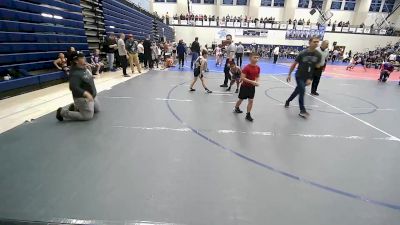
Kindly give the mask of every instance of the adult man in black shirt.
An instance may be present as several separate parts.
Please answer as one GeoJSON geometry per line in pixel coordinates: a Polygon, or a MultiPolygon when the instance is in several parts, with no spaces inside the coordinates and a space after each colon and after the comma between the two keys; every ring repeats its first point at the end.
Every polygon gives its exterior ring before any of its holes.
{"type": "Polygon", "coordinates": [[[110,35],[108,38],[107,36],[103,45],[103,51],[107,53],[107,61],[109,69],[109,71],[114,72],[114,53],[117,47],[117,45],[116,38],[114,34],[110,34],[110,35]]]}
{"type": "Polygon", "coordinates": [[[152,58],[151,55],[151,46],[150,37],[147,37],[145,41],[143,42],[144,52],[144,67],[147,68],[148,68],[149,65],[150,67],[150,62],[152,58]]]}
{"type": "Polygon", "coordinates": [[[198,37],[196,37],[194,42],[192,43],[191,48],[192,59],[191,62],[191,69],[193,69],[193,64],[197,59],[199,57],[200,51],[200,45],[198,41],[198,37]]]}
{"type": "Polygon", "coordinates": [[[75,53],[76,55],[76,51],[74,47],[69,47],[67,50],[66,54],[65,55],[67,59],[67,66],[71,66],[72,64],[72,60],[73,62],[72,58],[75,53]]]}
{"type": "Polygon", "coordinates": [[[93,118],[93,115],[99,111],[99,106],[97,98],[96,99],[97,91],[93,79],[92,72],[88,69],[84,54],[80,53],[74,53],[73,58],[72,65],[70,69],[70,77],[69,86],[73,96],[74,104],[70,105],[68,109],[58,108],[56,117],[59,121],[63,121],[64,119],[75,120],[89,120],[93,118]]]}
{"type": "Polygon", "coordinates": [[[314,75],[315,68],[320,68],[319,62],[320,63],[322,57],[320,53],[316,49],[320,41],[318,37],[313,37],[309,39],[309,48],[304,50],[296,57],[295,62],[291,65],[289,73],[287,78],[287,82],[291,82],[291,74],[298,64],[298,67],[296,73],[296,78],[297,86],[287,101],[286,100],[285,107],[288,108],[290,103],[298,94],[299,96],[300,116],[306,118],[310,115],[306,110],[304,106],[304,101],[305,87],[311,84],[312,79],[314,75]]]}

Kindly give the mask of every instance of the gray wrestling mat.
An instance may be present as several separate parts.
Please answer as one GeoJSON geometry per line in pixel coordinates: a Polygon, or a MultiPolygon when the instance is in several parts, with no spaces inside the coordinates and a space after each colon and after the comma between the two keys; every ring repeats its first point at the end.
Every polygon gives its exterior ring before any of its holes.
{"type": "MultiPolygon", "coordinates": [[[[0,224],[40,223],[109,224],[142,224],[245,225],[271,224],[276,225],[300,224],[309,225],[367,225],[400,224],[400,128],[398,124],[400,112],[400,88],[394,83],[383,84],[372,81],[333,79],[322,79],[318,98],[306,95],[305,102],[312,116],[307,121],[298,116],[297,98],[287,110],[282,105],[293,89],[284,82],[285,76],[262,76],[262,85],[257,88],[253,111],[254,123],[245,121],[244,116],[231,113],[238,95],[224,92],[220,85],[223,74],[209,73],[207,81],[214,94],[205,94],[199,82],[194,93],[188,92],[188,86],[192,76],[190,72],[153,71],[147,74],[130,80],[99,94],[102,110],[91,122],[57,122],[54,113],[18,127],[0,135],[0,217],[4,219],[0,224]]],[[[245,111],[247,102],[240,107],[245,111]]]]}

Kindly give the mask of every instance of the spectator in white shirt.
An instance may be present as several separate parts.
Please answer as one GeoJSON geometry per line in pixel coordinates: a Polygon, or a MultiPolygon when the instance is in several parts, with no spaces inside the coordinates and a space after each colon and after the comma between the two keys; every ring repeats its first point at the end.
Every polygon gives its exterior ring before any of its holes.
{"type": "Polygon", "coordinates": [[[144,62],[144,52],[143,41],[140,41],[137,47],[138,47],[139,60],[142,65],[144,62]]]}
{"type": "Polygon", "coordinates": [[[127,59],[128,61],[129,56],[128,56],[125,44],[125,34],[121,33],[123,34],[120,34],[120,38],[117,43],[118,48],[118,52],[120,61],[123,71],[123,75],[126,77],[131,77],[127,74],[126,70],[128,62],[127,59]]]}
{"type": "Polygon", "coordinates": [[[279,53],[280,49],[279,46],[276,46],[273,51],[274,57],[274,62],[272,63],[276,64],[277,62],[278,56],[279,58],[279,53]]]}
{"type": "Polygon", "coordinates": [[[236,48],[236,53],[237,65],[240,67],[242,67],[242,60],[244,52],[244,47],[240,41],[239,44],[236,48]]]}

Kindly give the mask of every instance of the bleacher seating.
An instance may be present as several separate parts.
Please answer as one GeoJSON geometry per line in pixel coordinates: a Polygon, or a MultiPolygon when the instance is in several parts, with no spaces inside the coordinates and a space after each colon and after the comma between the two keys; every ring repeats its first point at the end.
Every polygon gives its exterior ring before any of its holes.
{"type": "Polygon", "coordinates": [[[24,72],[22,77],[6,81],[0,81],[0,92],[31,85],[36,85],[61,78],[65,76],[63,72],[54,70],[53,60],[56,59],[59,52],[65,52],[70,46],[89,55],[87,39],[83,25],[83,18],[80,5],[80,0],[47,0],[45,5],[42,0],[0,0],[0,75],[5,76],[9,69],[16,69],[24,72]],[[58,16],[63,18],[55,18],[52,16],[58,16]]]}
{"type": "MultiPolygon", "coordinates": [[[[282,49],[290,48],[294,50],[302,51],[304,48],[304,46],[285,45],[276,45],[260,44],[256,44],[256,46],[261,47],[272,48],[278,46],[279,46],[281,50],[282,49]]],[[[243,45],[245,49],[250,49],[252,48],[252,44],[244,43],[241,44],[243,45]]]]}
{"type": "Polygon", "coordinates": [[[145,39],[146,36],[151,35],[152,29],[153,18],[137,10],[131,5],[133,3],[126,2],[123,0],[103,0],[103,8],[104,18],[106,29],[106,33],[119,33],[132,34],[138,39],[145,39]]]}
{"type": "Polygon", "coordinates": [[[161,36],[163,36],[163,28],[164,30],[164,35],[167,41],[174,41],[175,39],[175,33],[173,29],[169,26],[157,20],[156,19],[158,35],[161,36]]]}
{"type": "MultiPolygon", "coordinates": [[[[61,51],[47,51],[49,52],[45,52],[38,54],[38,52],[28,53],[22,53],[4,54],[0,54],[0,66],[5,65],[10,65],[20,63],[36,62],[46,60],[52,60],[56,59],[61,51]]],[[[90,53],[87,51],[82,51],[87,55],[90,53]]]]}
{"type": "Polygon", "coordinates": [[[89,48],[88,41],[93,44],[93,37],[99,37],[106,33],[117,33],[133,34],[136,39],[145,39],[148,35],[153,36],[153,24],[157,25],[157,34],[162,37],[164,27],[164,35],[168,41],[174,41],[174,32],[172,28],[163,23],[159,19],[130,2],[126,0],[92,0],[96,7],[92,9],[90,4],[77,0],[0,0],[0,78],[8,74],[10,69],[22,72],[20,77],[14,77],[10,80],[0,81],[0,92],[6,91],[31,85],[39,85],[45,82],[60,79],[66,75],[61,71],[57,71],[53,63],[60,52],[66,52],[67,48],[72,47],[89,55],[89,48]],[[82,7],[86,7],[85,13],[90,14],[94,10],[103,10],[103,12],[85,20],[82,11],[82,7]],[[98,23],[104,25],[106,30],[97,27],[89,28],[93,22],[85,25],[84,21],[93,20],[94,17],[98,23]]]}

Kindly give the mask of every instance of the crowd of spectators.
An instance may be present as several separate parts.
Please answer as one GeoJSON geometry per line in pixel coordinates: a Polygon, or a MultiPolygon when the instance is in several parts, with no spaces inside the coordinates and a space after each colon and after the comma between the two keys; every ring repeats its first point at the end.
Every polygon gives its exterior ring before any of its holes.
{"type": "MultiPolygon", "coordinates": [[[[177,60],[177,48],[178,44],[167,41],[160,41],[150,40],[150,37],[143,40],[135,40],[133,35],[129,34],[125,36],[125,34],[121,34],[117,37],[114,33],[104,38],[101,49],[94,49],[88,57],[86,63],[87,69],[91,71],[95,78],[100,76],[104,70],[114,72],[120,70],[124,70],[124,75],[129,76],[126,71],[128,65],[131,69],[133,75],[135,67],[139,74],[142,72],[142,68],[147,69],[161,68],[162,69],[170,67],[175,65],[177,60]],[[122,47],[126,50],[124,51],[120,48],[122,47]]],[[[73,56],[80,52],[73,47],[69,47],[65,53],[60,53],[53,63],[56,69],[64,72],[68,80],[69,71],[73,61],[73,56]]],[[[179,43],[187,49],[186,43],[183,42],[179,43]]],[[[189,54],[191,52],[185,50],[185,54],[189,54]]]]}
{"type": "MultiPolygon", "coordinates": [[[[180,14],[182,15],[175,14],[172,18],[173,20],[177,20],[179,24],[182,20],[195,21],[215,21],[220,22],[218,21],[227,22],[242,22],[255,23],[259,22],[264,23],[275,23],[275,18],[273,17],[258,18],[254,18],[246,16],[231,16],[229,15],[221,17],[213,15],[193,14],[180,14]]],[[[166,24],[170,24],[171,20],[171,19],[168,13],[167,14],[162,16],[161,18],[166,24]]]]}
{"type": "MultiPolygon", "coordinates": [[[[106,66],[109,71],[114,71],[126,68],[129,64],[133,74],[135,67],[141,74],[141,68],[151,69],[156,68],[165,68],[173,66],[179,63],[179,67],[183,68],[186,56],[192,54],[192,44],[188,44],[180,39],[178,43],[166,41],[150,41],[150,37],[145,40],[135,40],[133,36],[129,34],[126,36],[121,34],[118,40],[115,34],[110,34],[104,41],[102,51],[107,55],[106,59],[102,58],[99,49],[94,49],[87,63],[87,67],[92,71],[93,75],[100,75],[106,66]],[[120,46],[122,42],[127,54],[121,54],[120,46]],[[125,66],[124,64],[125,58],[127,61],[125,66]]],[[[366,67],[376,68],[379,69],[383,62],[392,62],[395,67],[400,68],[400,42],[364,52],[351,53],[352,51],[346,52],[338,46],[329,52],[329,60],[333,63],[340,61],[347,62],[352,61],[363,61],[366,67]]],[[[302,49],[301,47],[289,46],[264,45],[260,44],[248,44],[236,43],[243,46],[240,54],[248,55],[253,52],[257,52],[264,59],[280,58],[294,59],[302,49]]],[[[73,60],[71,57],[77,52],[72,46],[64,53],[59,53],[58,58],[54,61],[54,65],[58,70],[63,71],[68,76],[69,69],[73,60]]],[[[217,60],[221,62],[224,57],[226,57],[225,46],[214,42],[210,45],[199,46],[202,49],[206,49],[211,54],[215,55],[217,60]]]]}
{"type": "Polygon", "coordinates": [[[388,45],[384,47],[379,47],[374,50],[370,50],[363,52],[357,52],[353,55],[350,50],[350,52],[345,52],[344,54],[338,53],[341,57],[337,60],[350,61],[360,61],[365,64],[366,68],[374,68],[379,69],[384,62],[389,62],[393,64],[393,66],[397,67],[397,70],[400,71],[400,42],[396,42],[398,43],[388,45]]]}
{"type": "MultiPolygon", "coordinates": [[[[193,21],[208,21],[237,22],[260,23],[280,23],[284,21],[276,21],[275,17],[271,17],[265,16],[267,17],[254,18],[247,16],[233,16],[229,15],[221,17],[213,15],[199,14],[179,14],[181,15],[176,14],[171,17],[167,12],[166,14],[161,16],[160,19],[162,20],[167,24],[171,24],[171,19],[176,20],[179,24],[182,20],[193,21]]],[[[298,19],[290,19],[284,23],[296,25],[312,25],[310,19],[306,20],[302,18],[298,19]]],[[[328,26],[337,27],[350,27],[350,21],[344,22],[346,21],[338,21],[340,22],[334,21],[333,24],[330,19],[327,24],[328,26]]],[[[361,28],[363,28],[367,26],[363,23],[358,26],[361,28]]],[[[370,25],[371,29],[374,28],[374,25],[370,25]]],[[[319,22],[313,24],[319,25],[319,22]]],[[[158,16],[157,12],[154,14],[158,16]]]]}
{"type": "MultiPolygon", "coordinates": [[[[195,14],[197,15],[191,14],[182,15],[175,14],[173,17],[174,20],[178,20],[180,22],[181,20],[202,21],[213,21],[234,22],[242,22],[255,23],[259,22],[264,23],[274,23],[276,18],[272,17],[258,18],[254,18],[246,16],[231,16],[229,15],[221,17],[213,15],[207,15],[195,14]]],[[[167,24],[168,24],[170,23],[170,19],[168,13],[166,15],[161,18],[165,19],[167,24]]]]}
{"type": "Polygon", "coordinates": [[[373,50],[368,50],[354,53],[350,50],[345,52],[343,48],[337,46],[333,49],[329,51],[328,60],[334,64],[340,62],[349,63],[347,69],[352,70],[355,65],[359,64],[363,66],[365,71],[368,68],[382,69],[383,65],[393,67],[393,71],[396,67],[398,72],[400,69],[400,42],[396,42],[398,43],[388,45],[384,47],[379,47],[373,50]]]}
{"type": "MultiPolygon", "coordinates": [[[[69,47],[65,53],[59,53],[57,58],[53,61],[53,63],[56,69],[64,72],[66,79],[68,79],[69,75],[70,67],[72,66],[73,60],[73,56],[79,53],[81,53],[73,48],[75,47],[69,47]]],[[[103,72],[104,66],[102,62],[99,49],[94,49],[90,57],[90,59],[87,63],[87,67],[95,76],[99,75],[103,72]]]]}
{"type": "MultiPolygon", "coordinates": [[[[150,36],[144,40],[136,40],[133,36],[129,34],[126,39],[120,35],[119,40],[121,40],[120,43],[125,43],[125,47],[127,51],[127,58],[129,62],[127,63],[131,68],[133,74],[135,66],[140,74],[141,68],[150,69],[159,68],[163,69],[174,65],[177,58],[177,43],[173,43],[169,41],[164,41],[150,40],[150,36]]],[[[115,34],[110,34],[105,40],[103,44],[103,51],[107,53],[107,60],[108,70],[115,71],[120,69],[124,69],[125,65],[121,65],[121,61],[125,61],[124,57],[121,57],[120,52],[118,49],[118,41],[115,34]]]]}
{"type": "MultiPolygon", "coordinates": [[[[167,12],[165,15],[160,16],[154,11],[154,15],[159,19],[169,25],[172,24],[171,20],[178,21],[178,24],[181,24],[181,21],[184,20],[189,21],[194,23],[187,23],[190,24],[194,24],[195,22],[200,21],[206,22],[209,21],[216,22],[219,27],[220,22],[238,22],[253,23],[257,24],[264,23],[277,24],[286,23],[295,27],[298,25],[317,25],[319,30],[320,24],[319,22],[315,23],[311,23],[310,19],[306,20],[302,18],[298,19],[290,19],[286,21],[279,21],[274,18],[276,17],[267,17],[254,18],[247,16],[233,16],[229,15],[221,17],[213,15],[199,14],[176,14],[171,17],[167,12]]],[[[351,25],[350,21],[344,22],[346,21],[333,21],[329,20],[326,26],[332,27],[332,31],[334,31],[338,28],[354,26],[361,28],[365,28],[368,26],[363,23],[359,25],[351,25]]],[[[387,34],[391,35],[395,33],[393,26],[387,27],[387,34]]],[[[376,26],[372,23],[369,27],[372,30],[376,26]]]]}

